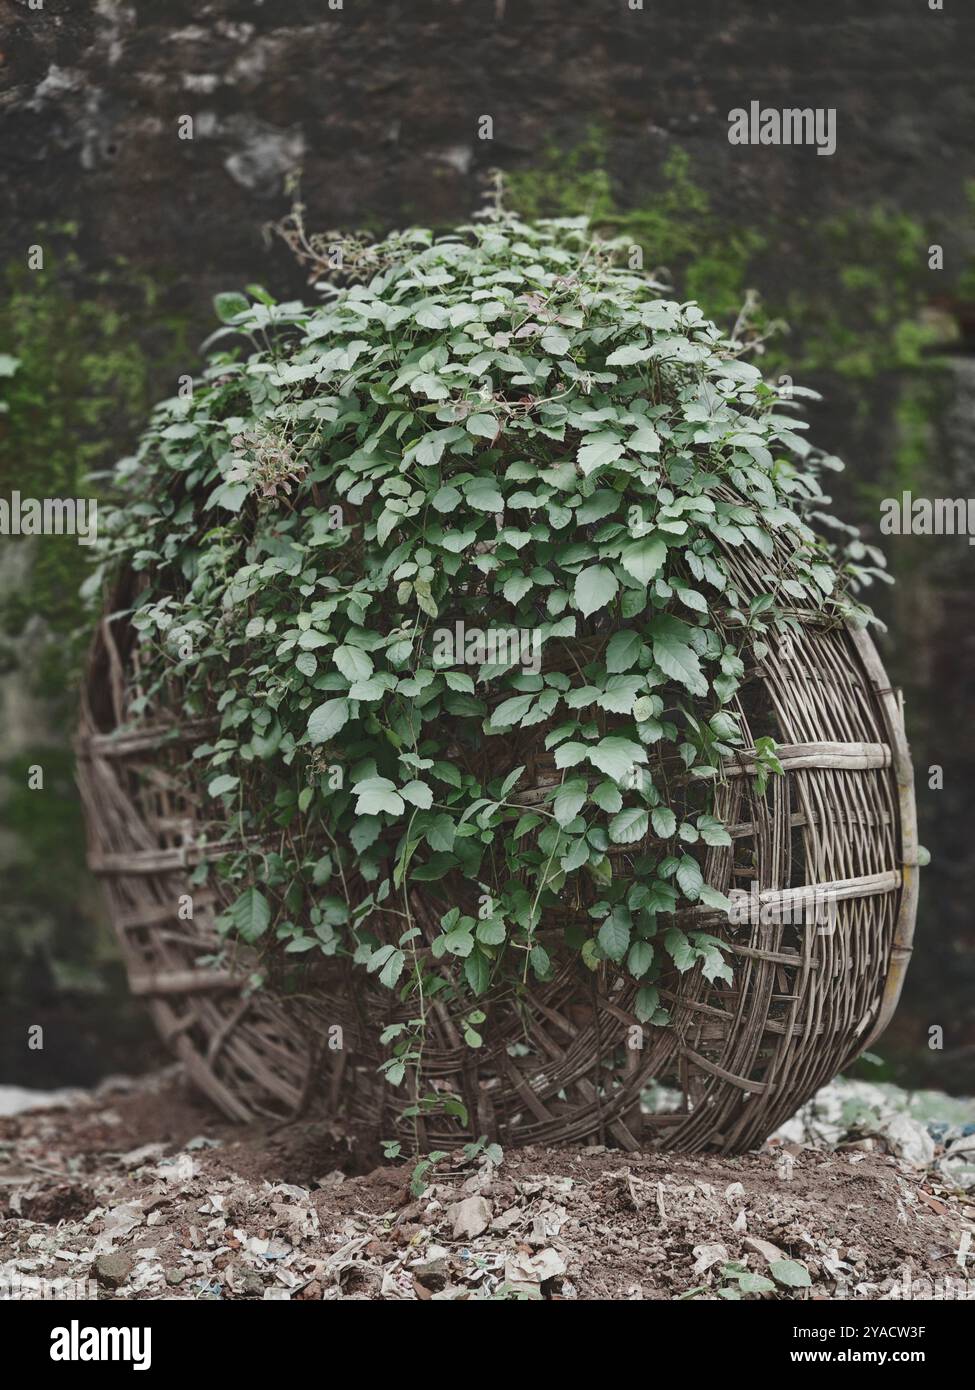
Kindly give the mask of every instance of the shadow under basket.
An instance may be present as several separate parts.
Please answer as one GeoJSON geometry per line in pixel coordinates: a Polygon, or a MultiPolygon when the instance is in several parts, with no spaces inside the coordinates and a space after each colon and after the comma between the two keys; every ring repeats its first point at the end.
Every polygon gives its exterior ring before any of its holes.
{"type": "MultiPolygon", "coordinates": [[[[187,772],[202,729],[136,721],[131,714],[133,635],[121,613],[130,595],[120,592],[98,628],[84,688],[77,751],[92,870],[101,878],[134,993],[145,998],[160,1033],[196,1085],[232,1120],[295,1117],[310,1109],[326,1110],[370,1139],[399,1137],[405,1146],[440,1147],[483,1136],[509,1144],[600,1141],[625,1147],[739,1152],[755,1146],[878,1037],[896,1006],[911,949],[917,899],[917,839],[912,773],[899,695],[891,690],[871,638],[861,629],[805,625],[786,656],[768,653],[734,707],[749,746],[725,767],[714,810],[729,828],[732,846],[705,848],[699,860],[706,881],[722,892],[744,889],[752,899],[747,921],[730,922],[720,912],[693,910],[691,922],[722,938],[733,979],[708,982],[698,965],[659,981],[660,1003],[671,1015],[668,1027],[641,1025],[633,1011],[637,986],[614,968],[564,960],[549,982],[487,992],[481,1048],[464,1042],[463,1016],[475,1005],[430,1001],[418,1091],[414,1068],[395,1090],[377,1069],[391,1054],[378,1043],[383,1026],[416,1013],[359,968],[335,956],[303,971],[299,989],[248,989],[256,958],[241,948],[230,967],[200,964],[225,946],[214,923],[226,904],[218,889],[189,886],[195,866],[234,847],[199,834],[204,797],[187,772]],[[765,797],[754,794],[754,739],[771,732],[777,740],[784,775],[771,777],[765,797]],[[404,1122],[403,1104],[431,1093],[450,1104],[404,1122]],[[178,904],[192,892],[193,917],[183,921],[178,904]]],[[[426,942],[438,931],[436,903],[413,892],[413,912],[426,942]]]]}

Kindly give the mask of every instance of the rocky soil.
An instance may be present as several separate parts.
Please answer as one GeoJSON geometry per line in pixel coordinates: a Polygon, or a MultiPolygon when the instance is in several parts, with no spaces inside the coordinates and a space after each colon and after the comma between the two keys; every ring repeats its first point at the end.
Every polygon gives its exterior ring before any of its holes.
{"type": "Polygon", "coordinates": [[[468,1300],[473,1299],[864,1299],[973,1297],[975,1280],[964,1281],[975,1218],[970,1103],[951,1102],[948,1122],[927,1122],[913,1103],[896,1108],[881,1088],[841,1082],[760,1151],[736,1158],[663,1154],[630,1155],[597,1147],[450,1154],[411,1186],[412,1161],[367,1167],[353,1136],[326,1120],[244,1128],[228,1125],[189,1093],[178,1071],[171,1069],[139,1081],[109,1081],[93,1094],[59,1095],[53,1107],[21,1110],[0,1120],[0,1296],[28,1299],[61,1294],[106,1299],[468,1300]]]}

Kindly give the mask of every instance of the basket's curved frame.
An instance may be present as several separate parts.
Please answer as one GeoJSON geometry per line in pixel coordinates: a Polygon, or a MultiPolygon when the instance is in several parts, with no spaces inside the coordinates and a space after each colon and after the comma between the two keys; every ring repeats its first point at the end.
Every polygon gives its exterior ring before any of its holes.
{"type": "MultiPolygon", "coordinates": [[[[614,977],[565,966],[551,984],[497,1002],[493,1033],[477,1055],[465,1046],[448,1009],[433,1009],[423,1079],[464,1101],[468,1123],[422,1116],[412,1137],[419,1143],[451,1143],[468,1133],[530,1143],[608,1137],[630,1149],[645,1145],[735,1152],[755,1145],[880,1034],[896,1006],[911,950],[917,899],[917,838],[912,776],[901,707],[865,630],[807,627],[785,651],[766,653],[759,673],[777,724],[784,776],[772,778],[769,798],[753,795],[754,748],[727,764],[716,811],[730,827],[735,845],[706,850],[705,879],[723,891],[742,882],[755,885],[754,917],[745,935],[727,934],[734,983],[708,983],[698,967],[664,982],[660,992],[673,1017],[669,1028],[641,1027],[633,1011],[634,987],[614,977]],[[682,1094],[677,1110],[646,1114],[640,1098],[651,1079],[682,1094]],[[825,898],[836,911],[825,929],[802,911],[825,898]]],[[[146,997],[158,1028],[199,1087],[231,1118],[296,1115],[312,1101],[323,1101],[383,1134],[397,1123],[375,1038],[391,1007],[391,995],[334,965],[297,1000],[249,987],[254,960],[242,949],[229,966],[201,966],[200,957],[219,953],[218,898],[189,884],[193,866],[228,848],[199,836],[201,807],[181,772],[201,730],[133,724],[129,717],[132,645],[123,611],[129,596],[123,590],[97,633],[83,694],[77,751],[92,870],[102,879],[134,993],[146,997]]],[[[698,910],[683,925],[722,931],[722,914],[698,910]]],[[[433,914],[414,898],[415,912],[427,939],[437,932],[433,914]]],[[[746,592],[755,582],[744,568],[737,578],[746,592]]]]}

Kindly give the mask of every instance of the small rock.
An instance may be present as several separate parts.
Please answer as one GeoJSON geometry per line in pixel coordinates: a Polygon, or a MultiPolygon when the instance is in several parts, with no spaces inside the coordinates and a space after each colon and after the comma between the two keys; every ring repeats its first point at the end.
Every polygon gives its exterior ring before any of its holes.
{"type": "Polygon", "coordinates": [[[133,1268],[133,1261],[129,1256],[119,1253],[97,1255],[94,1265],[95,1277],[99,1282],[108,1286],[117,1288],[126,1282],[133,1268]]]}
{"type": "Polygon", "coordinates": [[[453,1219],[453,1239],[472,1239],[484,1232],[492,1220],[492,1208],[484,1196],[474,1195],[451,1207],[450,1214],[453,1219]]]}
{"type": "Polygon", "coordinates": [[[906,1114],[901,1113],[892,1117],[884,1127],[883,1134],[892,1153],[917,1167],[927,1167],[933,1162],[935,1147],[934,1140],[926,1128],[906,1114]]]}
{"type": "Polygon", "coordinates": [[[167,1269],[165,1273],[166,1282],[171,1285],[178,1285],[183,1281],[186,1276],[186,1271],[175,1268],[167,1269]]]}
{"type": "Polygon", "coordinates": [[[432,1242],[419,1257],[409,1264],[416,1278],[424,1280],[446,1276],[446,1263],[449,1253],[446,1248],[432,1242]]]}
{"type": "Polygon", "coordinates": [[[727,1248],[721,1243],[703,1243],[694,1247],[692,1253],[695,1259],[693,1270],[694,1275],[700,1275],[707,1271],[713,1265],[720,1262],[727,1263],[730,1257],[727,1248]]]}
{"type": "Polygon", "coordinates": [[[409,1203],[401,1209],[394,1224],[398,1226],[420,1220],[425,1212],[426,1204],[423,1200],[416,1200],[409,1203]]]}
{"type": "Polygon", "coordinates": [[[223,1140],[216,1139],[203,1135],[197,1135],[190,1139],[183,1147],[189,1151],[197,1150],[207,1148],[217,1148],[222,1147],[223,1140]]]}
{"type": "Polygon", "coordinates": [[[526,1213],[519,1207],[510,1207],[494,1220],[492,1224],[492,1230],[503,1233],[516,1226],[524,1224],[527,1220],[526,1213]]]}
{"type": "Polygon", "coordinates": [[[786,1258],[785,1254],[780,1248],[768,1241],[752,1236],[747,1236],[743,1242],[746,1247],[758,1254],[769,1264],[786,1258]]]}
{"type": "Polygon", "coordinates": [[[566,1270],[565,1260],[559,1252],[552,1248],[548,1248],[533,1255],[523,1249],[508,1255],[505,1262],[505,1282],[517,1289],[535,1290],[544,1282],[564,1275],[566,1270]]]}
{"type": "Polygon", "coordinates": [[[566,1270],[566,1262],[562,1255],[553,1248],[547,1248],[537,1253],[532,1259],[532,1264],[539,1280],[543,1282],[563,1275],[566,1270]]]}

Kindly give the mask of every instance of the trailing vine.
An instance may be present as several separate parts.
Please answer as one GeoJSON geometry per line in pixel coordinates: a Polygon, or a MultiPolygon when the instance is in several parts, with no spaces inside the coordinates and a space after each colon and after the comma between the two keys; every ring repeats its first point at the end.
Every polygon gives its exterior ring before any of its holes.
{"type": "MultiPolygon", "coordinates": [[[[597,241],[581,219],[525,224],[499,210],[482,222],[441,238],[415,229],[353,254],[354,274],[343,275],[340,245],[323,304],[277,303],[263,289],[219,296],[209,364],[191,391],[159,405],[135,455],[115,470],[121,498],[91,591],[123,563],[145,580],[131,618],[139,636],[142,695],[133,710],[210,723],[194,753],[216,843],[234,826],[233,844],[196,872],[230,886],[221,930],[265,957],[349,957],[409,1008],[383,1035],[390,1083],[421,1067],[425,1012],[434,998],[458,1002],[465,1041],[476,1048],[494,991],[547,980],[565,957],[629,976],[640,1021],[667,1026],[656,983],[664,970],[701,968],[708,979],[731,978],[719,938],[673,915],[688,906],[729,907],[703,879],[700,850],[731,843],[714,809],[714,788],[744,739],[734,704],[749,665],[811,613],[822,623],[865,619],[854,591],[879,573],[880,557],[860,544],[845,556],[812,529],[827,504],[818,476],[839,463],[810,446],[795,405],[804,392],[767,384],[739,338],[726,339],[695,303],[677,303],[628,265],[628,246],[597,241]],[[764,592],[741,593],[732,558],[742,547],[765,558],[764,592]]],[[[779,768],[773,739],[757,739],[758,792],[779,768]]]]}

